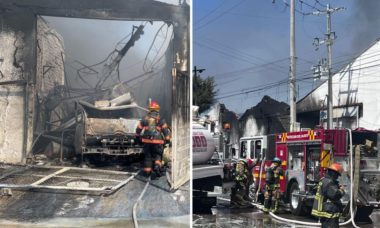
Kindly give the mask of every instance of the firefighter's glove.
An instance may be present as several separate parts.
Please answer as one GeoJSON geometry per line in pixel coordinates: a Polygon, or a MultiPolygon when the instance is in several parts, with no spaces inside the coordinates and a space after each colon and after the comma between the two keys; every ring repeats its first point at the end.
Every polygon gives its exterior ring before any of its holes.
{"type": "Polygon", "coordinates": [[[165,147],[167,147],[167,148],[172,146],[171,140],[165,140],[165,147]]]}
{"type": "Polygon", "coordinates": [[[342,193],[344,196],[345,192],[345,189],[343,185],[341,185],[340,184],[339,189],[342,193]]]}

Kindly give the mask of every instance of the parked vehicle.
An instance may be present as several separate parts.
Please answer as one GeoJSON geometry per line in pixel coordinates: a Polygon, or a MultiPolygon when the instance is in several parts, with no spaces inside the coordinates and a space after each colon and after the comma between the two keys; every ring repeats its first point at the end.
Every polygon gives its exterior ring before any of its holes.
{"type": "Polygon", "coordinates": [[[346,188],[347,193],[343,199],[343,204],[347,205],[349,200],[351,183],[353,186],[353,193],[357,203],[357,218],[365,218],[369,216],[374,208],[379,208],[380,204],[380,153],[378,153],[380,138],[379,132],[370,131],[363,129],[359,129],[352,131],[352,141],[350,141],[350,131],[343,129],[334,129],[328,130],[320,128],[313,130],[304,130],[296,132],[287,132],[275,135],[275,142],[268,140],[267,136],[261,136],[241,139],[241,147],[240,152],[242,157],[252,158],[256,158],[260,161],[260,165],[255,168],[254,175],[256,179],[257,192],[258,196],[264,193],[265,185],[265,169],[270,165],[270,161],[274,156],[279,157],[282,161],[281,167],[285,172],[285,177],[280,179],[280,189],[282,193],[282,199],[284,203],[289,203],[292,214],[298,215],[310,213],[316,191],[316,187],[319,181],[323,176],[327,167],[333,162],[337,162],[343,165],[345,171],[338,181],[346,188]],[[353,156],[353,163],[354,177],[350,178],[350,156],[353,156]],[[349,153],[352,148],[353,154],[349,153]]]}
{"type": "Polygon", "coordinates": [[[111,106],[108,101],[99,101],[94,105],[83,101],[79,101],[77,107],[77,112],[75,137],[74,146],[76,154],[102,154],[118,156],[119,155],[130,155],[142,153],[142,146],[136,139],[135,130],[140,119],[146,112],[144,109],[133,103],[131,104],[116,106],[111,106]]]}
{"type": "MultiPolygon", "coordinates": [[[[193,213],[210,213],[210,208],[216,205],[217,201],[217,196],[221,194],[222,189],[223,171],[223,165],[218,158],[213,159],[213,155],[218,155],[216,144],[213,134],[208,127],[203,125],[195,118],[193,121],[192,128],[193,132],[192,134],[193,146],[192,150],[193,156],[193,213]]],[[[192,110],[196,113],[196,111],[192,110]]]]}

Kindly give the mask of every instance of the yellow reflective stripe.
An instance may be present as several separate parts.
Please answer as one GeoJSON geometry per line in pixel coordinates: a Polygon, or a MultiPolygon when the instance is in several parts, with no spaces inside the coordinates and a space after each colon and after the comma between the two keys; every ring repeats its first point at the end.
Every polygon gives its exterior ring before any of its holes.
{"type": "MultiPolygon", "coordinates": [[[[254,173],[254,177],[258,178],[259,176],[259,174],[258,173],[254,173]]],[[[265,178],[266,176],[266,175],[264,172],[261,176],[261,178],[265,178]]]]}
{"type": "Polygon", "coordinates": [[[309,141],[310,140],[315,140],[315,137],[314,130],[308,130],[309,141]]]}
{"type": "Polygon", "coordinates": [[[330,218],[335,218],[340,217],[341,214],[339,213],[333,213],[333,214],[331,213],[320,211],[313,209],[312,211],[312,215],[319,217],[330,218]]]}

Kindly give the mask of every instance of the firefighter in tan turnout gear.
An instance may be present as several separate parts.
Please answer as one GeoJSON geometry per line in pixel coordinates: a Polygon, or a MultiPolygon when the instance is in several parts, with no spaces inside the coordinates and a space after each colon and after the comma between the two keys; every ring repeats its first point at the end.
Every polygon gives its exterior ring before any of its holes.
{"type": "Polygon", "coordinates": [[[139,123],[136,129],[136,135],[141,141],[145,145],[143,150],[144,154],[144,172],[147,177],[152,173],[152,178],[159,177],[162,175],[162,159],[164,144],[170,144],[170,131],[168,126],[164,120],[160,119],[160,107],[158,103],[152,100],[149,105],[149,112],[139,123]]]}
{"type": "Polygon", "coordinates": [[[268,214],[271,210],[272,213],[277,213],[278,209],[278,205],[280,197],[280,186],[279,182],[280,180],[280,176],[284,176],[284,173],[281,167],[280,168],[281,163],[281,159],[277,157],[275,157],[272,161],[272,162],[271,166],[266,169],[266,187],[265,185],[266,190],[264,196],[264,206],[263,211],[268,214]]]}
{"type": "Polygon", "coordinates": [[[238,207],[244,207],[249,206],[250,203],[248,199],[247,190],[248,190],[249,174],[248,164],[246,160],[242,159],[240,159],[237,163],[233,172],[234,174],[234,186],[231,190],[231,206],[238,207]]]}
{"type": "Polygon", "coordinates": [[[343,210],[342,204],[340,200],[345,194],[344,187],[340,186],[337,180],[343,171],[343,167],[338,163],[334,163],[329,166],[326,172],[325,176],[319,182],[312,210],[312,215],[320,218],[323,228],[334,228],[339,227],[339,218],[343,210]]]}

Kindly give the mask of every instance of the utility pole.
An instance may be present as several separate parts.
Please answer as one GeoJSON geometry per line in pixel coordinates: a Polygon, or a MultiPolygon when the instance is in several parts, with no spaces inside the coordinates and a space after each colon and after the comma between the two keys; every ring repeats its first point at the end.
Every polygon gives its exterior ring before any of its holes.
{"type": "Polygon", "coordinates": [[[327,129],[331,129],[333,126],[333,101],[332,82],[332,68],[331,70],[332,64],[332,47],[333,39],[335,39],[335,33],[333,37],[331,35],[331,15],[330,6],[328,3],[326,12],[327,18],[327,43],[326,41],[328,56],[328,105],[327,103],[328,108],[327,112],[328,116],[327,129]]]}
{"type": "MultiPolygon", "coordinates": [[[[200,73],[201,73],[207,69],[197,69],[196,65],[195,67],[194,65],[193,71],[193,75],[194,79],[196,75],[197,77],[199,72],[200,73]]],[[[194,105],[197,105],[197,102],[195,97],[194,101],[194,105]]]]}
{"type": "Polygon", "coordinates": [[[295,37],[295,0],[291,0],[290,9],[290,66],[289,71],[290,69],[289,80],[289,92],[290,114],[290,130],[291,132],[297,130],[295,129],[296,121],[296,58],[295,37]]]}
{"type": "Polygon", "coordinates": [[[313,12],[314,15],[326,14],[327,20],[327,31],[325,39],[320,40],[319,38],[315,38],[314,41],[313,45],[315,45],[318,50],[318,46],[322,44],[326,44],[328,55],[327,67],[328,81],[328,86],[327,117],[328,121],[327,122],[327,129],[331,129],[333,126],[333,101],[332,80],[332,48],[333,42],[336,38],[335,32],[331,32],[331,14],[337,11],[344,9],[343,7],[335,8],[331,8],[329,4],[327,4],[326,9],[325,11],[321,11],[313,12]]]}

